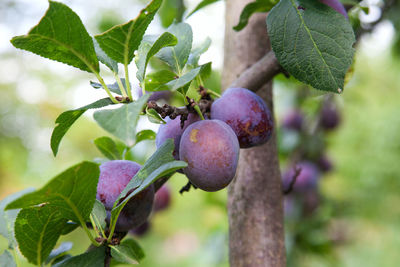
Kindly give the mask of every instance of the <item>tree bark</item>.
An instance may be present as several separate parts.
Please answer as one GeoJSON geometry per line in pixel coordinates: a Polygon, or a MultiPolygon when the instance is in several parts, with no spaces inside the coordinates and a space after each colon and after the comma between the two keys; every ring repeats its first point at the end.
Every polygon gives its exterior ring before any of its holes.
{"type": "MultiPolygon", "coordinates": [[[[235,178],[229,186],[228,195],[229,237],[229,255],[230,265],[234,267],[241,266],[249,267],[272,266],[276,267],[285,266],[284,230],[283,221],[283,200],[276,137],[275,132],[271,139],[264,145],[248,149],[241,149],[238,172],[235,178]]],[[[224,66],[222,76],[222,88],[226,89],[229,85],[233,84],[238,87],[245,87],[251,84],[251,79],[237,79],[243,72],[267,54],[270,48],[266,27],[265,14],[259,14],[253,15],[245,29],[236,33],[232,28],[239,20],[240,13],[249,0],[226,0],[225,31],[224,66]]],[[[273,112],[272,89],[271,82],[259,87],[258,93],[266,102],[273,112]]],[[[276,74],[279,68],[272,72],[276,74]]],[[[257,91],[255,87],[250,89],[257,91]]],[[[276,64],[271,64],[276,68],[276,64]]]]}

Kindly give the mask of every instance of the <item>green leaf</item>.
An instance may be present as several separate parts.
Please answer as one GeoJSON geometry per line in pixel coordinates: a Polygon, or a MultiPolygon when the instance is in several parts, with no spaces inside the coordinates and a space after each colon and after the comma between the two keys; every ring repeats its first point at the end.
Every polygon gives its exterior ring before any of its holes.
{"type": "Polygon", "coordinates": [[[10,252],[11,251],[5,250],[4,251],[0,256],[0,264],[1,262],[2,266],[11,267],[17,267],[13,257],[10,252]]]}
{"type": "Polygon", "coordinates": [[[92,210],[95,198],[96,198],[97,186],[99,175],[99,167],[97,164],[90,162],[83,162],[68,169],[55,177],[43,187],[39,190],[25,195],[7,205],[5,209],[11,209],[31,207],[36,205],[55,206],[57,210],[62,218],[82,223],[87,221],[92,210]]]}
{"type": "Polygon", "coordinates": [[[136,241],[132,239],[125,239],[117,246],[111,246],[111,255],[113,259],[119,262],[124,263],[133,264],[137,264],[145,257],[144,253],[142,249],[136,241]]]}
{"type": "Polygon", "coordinates": [[[40,20],[39,24],[32,28],[27,35],[14,37],[11,42],[15,47],[29,51],[44,57],[64,63],[88,72],[99,72],[99,65],[92,40],[82,23],[78,15],[65,5],[54,1],[49,1],[49,7],[44,17],[40,20]]]}
{"type": "Polygon", "coordinates": [[[129,200],[148,186],[153,183],[158,179],[176,171],[177,170],[186,167],[187,163],[183,161],[176,161],[172,155],[174,148],[174,143],[173,139],[167,139],[162,145],[145,163],[120,194],[116,201],[114,202],[114,206],[111,212],[111,225],[115,224],[120,212],[129,200]]]}
{"type": "Polygon", "coordinates": [[[120,152],[118,151],[116,143],[110,138],[105,136],[103,137],[101,137],[94,140],[94,143],[96,146],[104,156],[111,160],[115,160],[122,159],[120,152]]]}
{"type": "Polygon", "coordinates": [[[113,103],[110,98],[104,98],[85,106],[77,109],[64,112],[58,116],[55,123],[57,124],[52,133],[51,140],[51,146],[54,156],[56,156],[58,151],[59,145],[62,139],[66,133],[72,125],[83,113],[89,109],[95,109],[103,107],[108,105],[112,105],[113,103]]]}
{"type": "Polygon", "coordinates": [[[173,80],[177,77],[176,74],[168,70],[162,70],[157,72],[156,72],[146,75],[145,82],[145,89],[150,92],[152,91],[156,91],[165,90],[169,88],[163,87],[163,85],[173,80]]]}
{"type": "Polygon", "coordinates": [[[146,107],[146,114],[150,122],[158,124],[166,124],[166,123],[163,119],[154,109],[150,109],[146,107]]]}
{"type": "Polygon", "coordinates": [[[66,235],[70,233],[80,226],[79,224],[71,221],[67,221],[63,228],[62,233],[61,231],[61,235],[66,235]]]}
{"type": "Polygon", "coordinates": [[[200,74],[199,72],[200,77],[204,80],[208,78],[211,75],[212,71],[212,62],[208,62],[208,63],[202,65],[201,67],[200,74]]]}
{"type": "Polygon", "coordinates": [[[299,80],[317,89],[334,92],[342,92],[344,84],[344,78],[347,71],[351,64],[355,49],[353,47],[355,40],[353,31],[349,23],[346,18],[329,7],[316,1],[310,0],[281,0],[270,12],[267,18],[268,32],[270,37],[272,48],[278,60],[284,69],[299,80]],[[298,9],[299,4],[302,8],[298,9]]]}
{"type": "Polygon", "coordinates": [[[201,55],[206,52],[211,44],[211,40],[208,36],[205,41],[197,47],[194,49],[192,51],[189,56],[187,64],[193,68],[198,67],[198,62],[200,58],[201,55]]]}
{"type": "Polygon", "coordinates": [[[202,1],[188,14],[186,18],[188,18],[193,14],[199,10],[207,6],[216,2],[221,1],[219,0],[204,0],[202,1]]]}
{"type": "Polygon", "coordinates": [[[109,57],[101,48],[95,38],[93,38],[94,47],[98,60],[104,64],[112,71],[115,73],[118,73],[118,63],[109,57]]]}
{"type": "Polygon", "coordinates": [[[95,227],[96,227],[98,232],[101,232],[106,226],[106,218],[107,216],[106,211],[104,206],[101,202],[96,199],[94,203],[93,210],[92,209],[91,215],[95,223],[95,227]]]}
{"type": "MultiPolygon", "coordinates": [[[[114,84],[107,84],[108,89],[113,92],[117,94],[122,95],[122,94],[120,90],[119,86],[117,82],[112,83],[114,84]]],[[[98,89],[103,89],[103,87],[101,83],[97,83],[97,82],[90,81],[90,84],[93,88],[98,89]]],[[[121,78],[121,82],[125,90],[127,91],[126,80],[123,78],[121,78]]]]}
{"type": "Polygon", "coordinates": [[[178,42],[177,46],[170,47],[166,47],[160,50],[156,57],[167,63],[172,69],[176,74],[180,75],[188,59],[192,46],[193,33],[190,25],[186,23],[176,23],[178,24],[173,24],[166,30],[177,38],[178,42]]]}
{"type": "Polygon", "coordinates": [[[135,140],[136,128],[137,123],[140,115],[146,106],[149,95],[145,95],[136,101],[128,104],[124,104],[124,105],[117,109],[105,110],[96,111],[93,116],[97,123],[104,129],[115,136],[119,138],[125,142],[129,145],[133,145],[135,140]]]}
{"type": "Polygon", "coordinates": [[[191,70],[180,77],[169,82],[157,88],[157,90],[166,90],[175,91],[179,90],[182,91],[184,95],[185,95],[190,84],[199,74],[202,68],[202,66],[196,68],[191,70]]]}
{"type": "Polygon", "coordinates": [[[60,211],[55,206],[44,205],[44,206],[25,208],[20,211],[15,222],[15,236],[19,245],[19,249],[23,255],[27,258],[29,262],[33,263],[40,266],[49,255],[51,251],[54,247],[61,233],[63,227],[66,221],[61,215],[60,211]]]}
{"type": "Polygon", "coordinates": [[[164,32],[156,41],[154,36],[145,36],[140,46],[138,51],[138,55],[136,59],[136,65],[138,69],[136,76],[140,82],[143,82],[148,62],[149,62],[150,58],[160,51],[161,48],[177,45],[177,38],[169,32],[164,32]]]}
{"type": "Polygon", "coordinates": [[[255,1],[247,4],[241,12],[239,21],[237,25],[232,28],[236,31],[240,31],[241,30],[247,25],[250,18],[254,13],[261,12],[266,12],[270,11],[273,6],[276,5],[277,1],[275,0],[257,0],[255,1]]]}
{"type": "Polygon", "coordinates": [[[109,57],[118,62],[128,65],[133,59],[135,50],[137,50],[148,26],[153,19],[163,0],[154,0],[142,10],[141,10],[137,18],[124,24],[115,26],[109,30],[95,37],[102,49],[106,52],[109,57]]]}
{"type": "Polygon", "coordinates": [[[164,28],[166,28],[171,25],[174,21],[177,22],[181,22],[183,17],[183,13],[185,12],[186,8],[183,0],[164,0],[158,12],[159,18],[160,16],[161,23],[164,28]]]}
{"type": "Polygon", "coordinates": [[[87,252],[74,257],[67,258],[67,259],[60,262],[52,266],[55,267],[97,267],[104,266],[105,253],[106,249],[103,245],[87,252]]]}
{"type": "Polygon", "coordinates": [[[47,258],[45,262],[47,264],[48,264],[57,258],[61,257],[62,256],[72,248],[73,244],[72,242],[64,242],[60,244],[60,246],[56,249],[52,250],[48,257],[47,258]]]}
{"type": "Polygon", "coordinates": [[[153,131],[148,129],[140,131],[136,135],[136,144],[144,140],[155,140],[156,136],[156,133],[153,131]]]}
{"type": "Polygon", "coordinates": [[[17,216],[20,210],[12,210],[6,211],[5,208],[8,204],[24,195],[33,191],[34,189],[29,188],[22,191],[17,192],[4,198],[0,203],[0,235],[4,236],[8,241],[8,247],[13,249],[16,245],[16,243],[14,235],[14,224],[17,216]]]}

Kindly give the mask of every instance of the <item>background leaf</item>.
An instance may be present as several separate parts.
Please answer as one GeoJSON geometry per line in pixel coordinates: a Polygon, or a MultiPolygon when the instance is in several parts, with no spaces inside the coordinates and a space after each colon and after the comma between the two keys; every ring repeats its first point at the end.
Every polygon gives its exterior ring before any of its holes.
{"type": "Polygon", "coordinates": [[[186,18],[190,17],[193,14],[199,10],[207,6],[216,2],[221,1],[219,0],[202,0],[187,16],[186,18]]]}
{"type": "Polygon", "coordinates": [[[52,266],[55,267],[97,267],[104,266],[105,252],[105,247],[101,246],[87,252],[74,257],[67,258],[67,259],[60,262],[52,266]]]}
{"type": "Polygon", "coordinates": [[[163,0],[163,2],[158,12],[159,18],[160,16],[161,23],[164,28],[166,28],[171,25],[174,21],[177,22],[182,22],[183,15],[186,9],[185,5],[183,0],[163,0]]]}
{"type": "Polygon", "coordinates": [[[124,263],[133,264],[137,264],[145,257],[144,253],[142,249],[136,241],[132,239],[125,239],[117,246],[111,246],[111,255],[113,259],[119,262],[124,263]]]}
{"type": "Polygon", "coordinates": [[[279,1],[275,0],[257,0],[255,1],[247,4],[242,11],[240,15],[239,21],[237,25],[233,27],[234,30],[239,31],[241,30],[247,25],[250,18],[254,13],[261,12],[266,12],[270,11],[273,6],[279,1]]]}
{"type": "Polygon", "coordinates": [[[192,30],[189,24],[185,23],[176,23],[178,24],[173,24],[166,30],[175,36],[178,40],[178,44],[173,47],[166,47],[160,50],[160,52],[155,56],[168,64],[176,74],[180,75],[188,59],[192,46],[193,35],[192,30]]]}
{"type": "Polygon", "coordinates": [[[83,107],[77,109],[64,112],[58,116],[55,122],[57,124],[52,133],[51,140],[51,146],[54,156],[56,156],[58,152],[59,145],[63,137],[72,125],[83,113],[89,109],[95,109],[103,107],[109,105],[113,104],[110,98],[104,98],[95,102],[83,107]]]}
{"type": "Polygon", "coordinates": [[[153,109],[146,108],[146,114],[150,122],[158,124],[166,124],[166,123],[162,117],[153,109]]]}
{"type": "Polygon", "coordinates": [[[208,36],[205,41],[197,47],[193,49],[189,56],[187,64],[193,68],[198,67],[198,62],[200,58],[201,55],[206,52],[211,44],[211,40],[208,36]]]}
{"type": "Polygon", "coordinates": [[[118,62],[128,65],[133,59],[135,50],[137,50],[148,26],[153,19],[163,0],[153,0],[142,10],[140,12],[137,18],[124,24],[115,26],[109,30],[95,37],[101,48],[106,52],[109,57],[118,62]]]}
{"type": "Polygon", "coordinates": [[[25,195],[7,205],[5,209],[11,209],[31,207],[36,205],[45,204],[45,206],[55,206],[61,217],[76,222],[81,222],[81,219],[88,221],[89,215],[92,210],[95,198],[96,198],[97,186],[99,175],[99,167],[97,164],[90,162],[83,162],[71,167],[54,178],[39,190],[25,195]]]}
{"type": "Polygon", "coordinates": [[[147,65],[151,57],[155,55],[161,49],[169,46],[173,46],[177,44],[177,38],[169,32],[165,32],[159,37],[155,41],[155,36],[145,36],[140,46],[138,51],[138,55],[136,59],[136,65],[138,69],[136,75],[136,76],[141,83],[144,79],[147,65]]]}
{"type": "Polygon", "coordinates": [[[340,92],[343,88],[345,75],[352,62],[354,51],[353,45],[355,41],[354,34],[350,24],[344,16],[336,12],[331,8],[316,1],[308,0],[300,0],[296,2],[293,0],[281,0],[271,11],[267,17],[268,31],[270,37],[272,48],[276,56],[282,67],[297,79],[317,89],[334,92],[340,92]],[[297,9],[298,5],[302,6],[302,9],[297,9]]]}
{"type": "Polygon", "coordinates": [[[16,264],[12,255],[9,250],[4,250],[4,251],[0,256],[0,263],[3,265],[1,266],[12,267],[16,267],[16,264]]]}
{"type": "Polygon", "coordinates": [[[159,70],[161,71],[147,74],[145,80],[145,87],[146,91],[157,91],[167,89],[166,87],[163,87],[163,85],[173,80],[177,77],[176,74],[168,70],[159,70]]]}
{"type": "Polygon", "coordinates": [[[117,109],[96,111],[93,116],[97,123],[104,129],[110,133],[124,141],[129,145],[133,145],[135,140],[136,131],[136,127],[139,117],[141,113],[145,108],[149,95],[144,95],[136,101],[131,103],[122,105],[121,107],[117,109]]]}
{"type": "Polygon", "coordinates": [[[95,38],[93,38],[94,47],[98,60],[104,64],[111,70],[116,73],[118,73],[118,63],[109,57],[101,48],[95,38]]]}
{"type": "MultiPolygon", "coordinates": [[[[112,83],[114,84],[107,84],[108,89],[113,92],[117,94],[122,95],[121,91],[117,82],[112,83]]],[[[90,80],[90,84],[93,88],[98,89],[103,89],[103,86],[99,83],[91,81],[90,80]]],[[[121,82],[125,90],[127,91],[126,80],[123,78],[121,78],[121,82]]]]}
{"type": "Polygon", "coordinates": [[[44,16],[40,21],[38,25],[31,29],[27,35],[14,37],[11,42],[15,47],[29,51],[44,57],[64,63],[89,72],[99,72],[99,65],[92,39],[87,32],[78,15],[65,5],[54,1],[49,1],[49,8],[44,16]]]}
{"type": "Polygon", "coordinates": [[[153,131],[148,129],[140,131],[136,135],[136,144],[144,140],[155,140],[156,136],[156,133],[153,131]]]}
{"type": "Polygon", "coordinates": [[[101,137],[94,140],[94,143],[101,153],[109,159],[112,160],[117,160],[122,158],[120,152],[119,152],[116,144],[111,138],[104,136],[105,137],[101,137]]]}
{"type": "Polygon", "coordinates": [[[19,249],[24,256],[31,262],[40,266],[48,256],[55,245],[61,233],[63,227],[66,221],[56,207],[47,205],[39,207],[33,207],[22,209],[18,215],[15,224],[15,236],[19,245],[19,249]]]}

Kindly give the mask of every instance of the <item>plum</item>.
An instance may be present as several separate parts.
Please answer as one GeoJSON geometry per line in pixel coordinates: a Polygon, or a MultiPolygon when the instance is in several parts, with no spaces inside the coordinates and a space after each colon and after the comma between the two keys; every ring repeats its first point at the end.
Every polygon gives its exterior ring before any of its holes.
{"type": "Polygon", "coordinates": [[[287,113],[284,117],[282,124],[284,128],[289,129],[295,130],[297,131],[301,131],[302,127],[303,127],[304,117],[301,111],[299,110],[291,110],[291,111],[287,113]]]}
{"type": "Polygon", "coordinates": [[[241,148],[248,148],[266,143],[271,138],[273,127],[273,122],[271,113],[265,102],[257,95],[249,90],[244,88],[230,88],[225,91],[223,95],[212,104],[211,109],[211,119],[221,120],[229,125],[234,131],[238,139],[241,148]]]}
{"type": "MultiPolygon", "coordinates": [[[[129,182],[139,170],[141,166],[135,162],[124,160],[111,160],[100,165],[100,175],[97,190],[97,194],[96,198],[104,204],[107,212],[107,223],[110,223],[110,212],[116,199],[129,182]]],[[[132,228],[140,225],[146,221],[150,214],[152,209],[154,197],[154,186],[152,184],[129,200],[121,212],[116,225],[116,231],[127,231],[132,228]]]]}
{"type": "Polygon", "coordinates": [[[296,172],[296,167],[301,169],[299,174],[293,187],[294,192],[305,192],[309,190],[313,190],[317,187],[317,183],[320,176],[317,166],[313,163],[308,161],[303,161],[285,171],[282,176],[283,186],[284,190],[288,188],[296,172]]]}
{"type": "Polygon", "coordinates": [[[324,4],[329,6],[339,13],[341,14],[348,19],[348,16],[346,10],[343,5],[339,0],[320,0],[320,2],[324,4]]]}
{"type": "Polygon", "coordinates": [[[330,158],[325,155],[321,155],[317,160],[316,162],[319,168],[322,172],[330,172],[333,168],[333,164],[330,158]]]}
{"type": "Polygon", "coordinates": [[[182,136],[180,143],[180,159],[188,163],[188,167],[184,168],[183,171],[187,176],[191,183],[203,190],[208,191],[216,191],[222,189],[228,185],[235,175],[238,162],[239,150],[240,150],[237,137],[232,129],[224,122],[217,120],[203,120],[194,123],[187,127],[182,136]]]}
{"type": "Polygon", "coordinates": [[[175,159],[179,160],[179,146],[181,137],[185,129],[191,124],[201,119],[199,117],[197,114],[190,113],[187,119],[184,123],[184,127],[181,129],[181,121],[179,116],[174,119],[167,118],[165,119],[166,123],[161,125],[160,126],[156,136],[156,147],[159,148],[166,140],[170,138],[174,139],[175,149],[174,147],[173,155],[175,159]]]}
{"type": "Polygon", "coordinates": [[[337,109],[334,104],[327,103],[322,107],[320,115],[320,124],[323,129],[328,130],[332,130],[336,128],[340,123],[341,118],[339,113],[337,109]]]}
{"type": "Polygon", "coordinates": [[[149,221],[146,221],[146,222],[135,228],[131,230],[130,229],[130,233],[136,236],[140,237],[145,235],[146,234],[147,234],[151,227],[151,225],[149,221]]]}
{"type": "MultiPolygon", "coordinates": [[[[170,100],[172,96],[172,92],[167,90],[161,90],[163,91],[147,92],[145,93],[147,94],[151,94],[148,100],[149,101],[154,101],[163,100],[168,101],[170,100]]],[[[137,90],[138,97],[140,97],[143,95],[142,88],[139,87],[137,90]]]]}
{"type": "Polygon", "coordinates": [[[157,212],[157,211],[161,211],[167,209],[170,204],[171,199],[170,192],[169,188],[165,185],[164,185],[156,192],[155,196],[153,210],[157,212]]]}

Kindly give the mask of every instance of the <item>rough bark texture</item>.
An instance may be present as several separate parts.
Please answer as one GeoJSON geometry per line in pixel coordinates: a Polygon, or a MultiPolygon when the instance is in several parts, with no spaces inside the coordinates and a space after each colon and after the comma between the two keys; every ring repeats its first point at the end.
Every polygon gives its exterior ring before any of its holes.
{"type": "MultiPolygon", "coordinates": [[[[240,161],[237,175],[229,188],[228,197],[229,233],[230,263],[232,267],[242,266],[249,267],[272,266],[276,267],[285,266],[284,232],[283,225],[283,201],[276,138],[275,133],[270,141],[265,145],[249,149],[242,149],[240,153],[240,161]]],[[[254,63],[264,56],[270,49],[266,30],[265,15],[259,14],[253,16],[248,26],[238,33],[233,31],[232,27],[238,22],[240,13],[249,0],[227,0],[226,7],[225,49],[224,53],[225,57],[222,79],[222,85],[224,89],[234,82],[240,75],[254,63]]],[[[270,83],[263,86],[258,92],[272,109],[272,87],[270,83]]],[[[247,87],[245,82],[234,85],[247,87]]]]}

